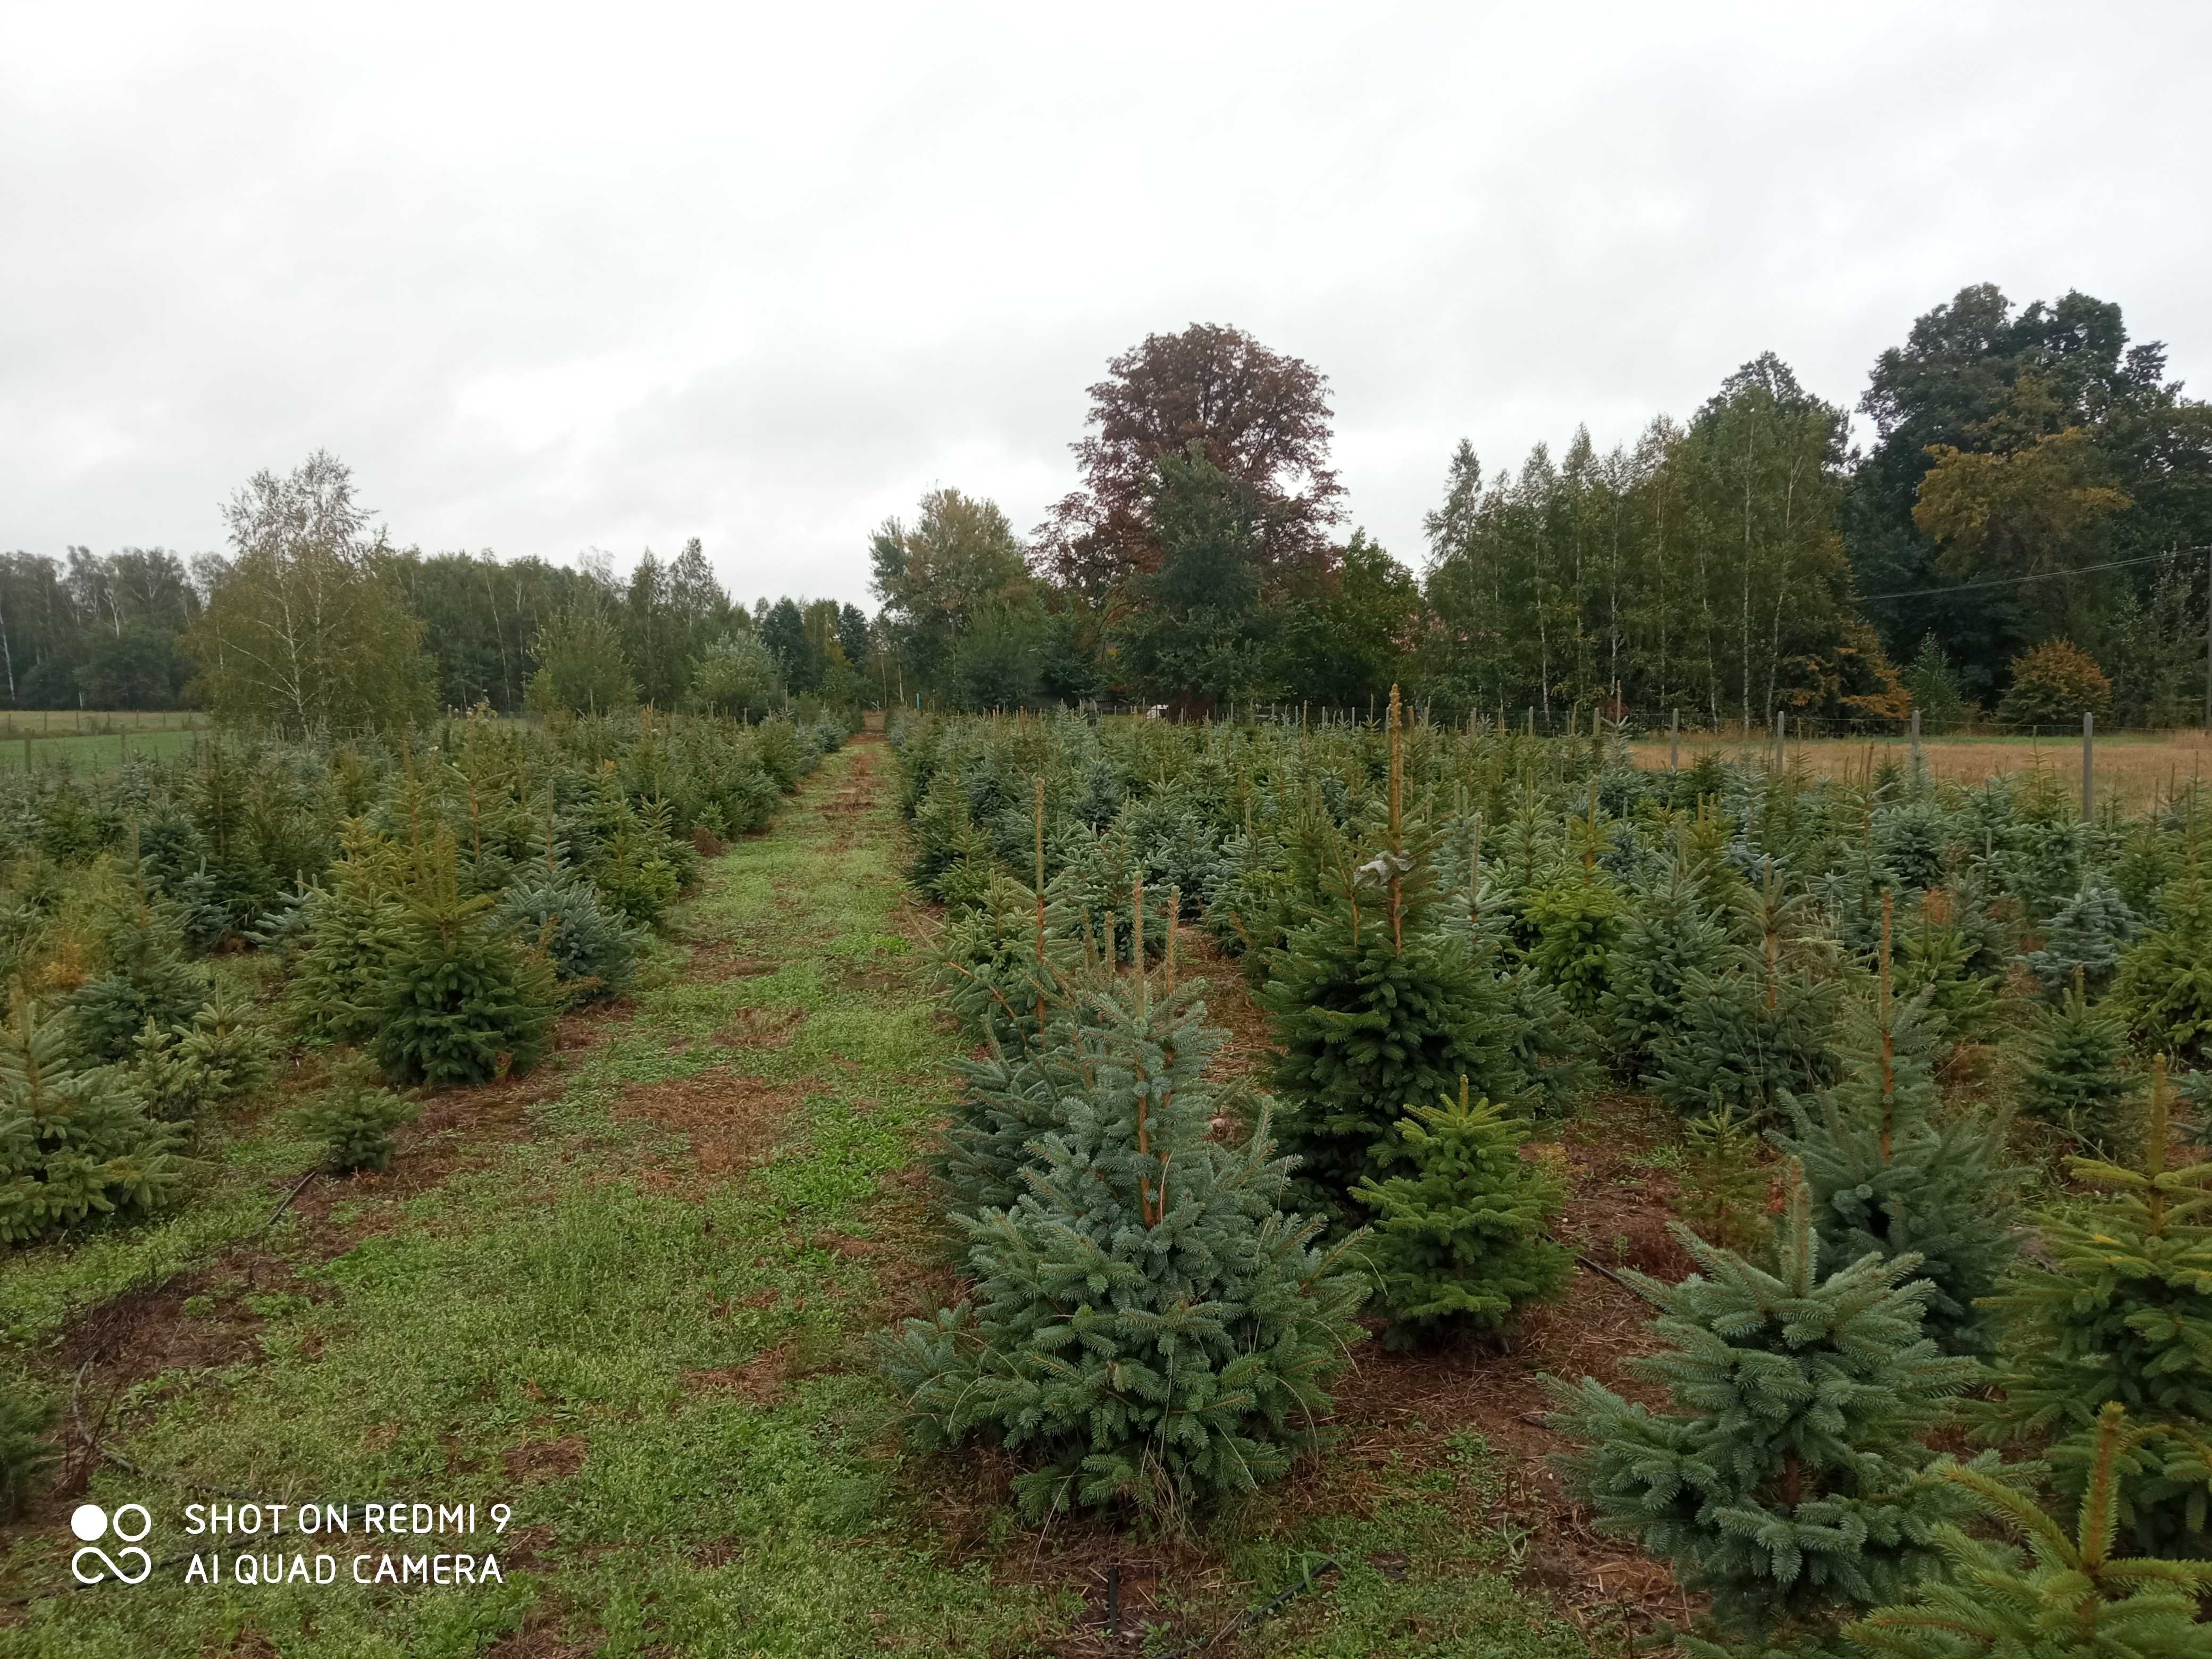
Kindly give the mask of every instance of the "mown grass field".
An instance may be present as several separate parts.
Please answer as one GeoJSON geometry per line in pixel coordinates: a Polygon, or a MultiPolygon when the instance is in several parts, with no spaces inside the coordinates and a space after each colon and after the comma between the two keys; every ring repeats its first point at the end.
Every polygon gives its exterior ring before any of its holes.
{"type": "MultiPolygon", "coordinates": [[[[633,1001],[564,1024],[561,1049],[526,1079],[433,1097],[386,1175],[313,1182],[275,1214],[315,1154],[278,1107],[233,1129],[208,1188],[161,1224],[15,1255],[0,1288],[0,1334],[72,1402],[62,1486],[0,1535],[0,1650],[27,1656],[860,1655],[1565,1656],[1619,1649],[1620,1608],[1676,1605],[1664,1572],[1589,1536],[1543,1468],[1538,1368],[1611,1370],[1642,1328],[1635,1300],[1593,1273],[1503,1348],[1407,1360],[1370,1345],[1341,1395],[1330,1448],[1286,1482],[1178,1536],[1066,1521],[1041,1534],[1015,1523],[1001,1461],[980,1452],[917,1458],[904,1449],[870,1338],[895,1317],[933,1310],[953,1285],[921,1168],[961,1043],[935,1006],[919,915],[902,888],[888,751],[866,740],[833,757],[765,835],[736,843],[677,913],[676,943],[633,1001]],[[315,1549],[311,1540],[187,1538],[187,1504],[349,1503],[510,1504],[514,1522],[501,1537],[349,1540],[339,1551],[494,1551],[504,1583],[471,1587],[186,1584],[191,1548],[315,1549]],[[152,1511],[154,1577],[137,1587],[71,1583],[68,1514],[85,1497],[152,1511]]],[[[1672,1151],[1626,1105],[1588,1114],[1555,1154],[1577,1181],[1568,1229],[1603,1260],[1652,1266],[1672,1151]]],[[[1241,985],[1218,975],[1236,1064],[1249,1066],[1257,1042],[1241,985]]]]}
{"type": "Polygon", "coordinates": [[[167,758],[191,753],[200,735],[214,729],[207,715],[191,711],[31,710],[0,712],[0,770],[64,765],[78,770],[114,769],[128,755],[167,758]]]}
{"type": "MultiPolygon", "coordinates": [[[[2093,746],[2096,797],[2100,806],[2114,801],[2124,812],[2139,812],[2212,771],[2212,738],[2199,730],[2160,733],[2123,732],[2098,735],[2093,746]]],[[[2081,744],[2078,734],[2031,736],[1929,737],[1922,741],[1923,766],[1929,776],[1974,788],[1991,776],[2042,769],[2063,790],[2079,798],[2081,744]]],[[[1858,776],[1891,763],[1902,770],[1910,765],[1910,741],[1901,738],[1790,739],[1784,750],[1786,765],[1820,777],[1858,776]]],[[[1771,760],[1771,737],[1749,740],[1685,735],[1680,744],[1680,763],[1686,767],[1710,750],[1734,762],[1771,760]]],[[[1631,746],[1638,767],[1666,767],[1669,744],[1664,737],[1638,740],[1631,746]]]]}

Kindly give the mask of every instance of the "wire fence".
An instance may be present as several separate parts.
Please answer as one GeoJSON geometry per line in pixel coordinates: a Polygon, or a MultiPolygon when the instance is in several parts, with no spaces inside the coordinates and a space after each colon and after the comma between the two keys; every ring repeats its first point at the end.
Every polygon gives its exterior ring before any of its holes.
{"type": "MultiPolygon", "coordinates": [[[[2085,730],[2081,716],[2043,722],[2008,722],[1985,716],[1936,720],[1923,718],[1824,717],[1778,710],[1778,718],[1746,726],[1741,720],[1698,720],[1692,712],[1526,708],[1510,714],[1443,711],[1418,702],[1407,707],[1407,719],[1417,724],[1454,726],[1477,734],[1513,734],[1551,738],[1618,737],[1640,744],[1677,738],[1683,744],[1763,744],[1833,740],[1903,742],[2079,740],[2085,730]]],[[[1381,729],[1387,720],[1387,703],[1350,705],[1259,700],[1197,706],[1097,700],[1079,704],[1080,712],[1095,716],[1152,718],[1173,722],[1381,729]]],[[[2198,725],[2113,725],[2099,717],[2093,721],[2095,739],[2160,739],[2204,732],[2198,725]]]]}
{"type": "Polygon", "coordinates": [[[87,736],[107,736],[120,732],[147,732],[211,729],[213,719],[204,712],[190,710],[95,710],[80,709],[0,709],[0,740],[87,736]]]}

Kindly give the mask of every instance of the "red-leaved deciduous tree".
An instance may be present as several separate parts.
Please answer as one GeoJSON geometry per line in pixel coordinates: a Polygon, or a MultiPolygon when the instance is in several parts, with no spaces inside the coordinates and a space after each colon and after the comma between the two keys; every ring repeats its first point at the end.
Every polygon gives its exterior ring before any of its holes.
{"type": "Polygon", "coordinates": [[[1060,501],[1037,532],[1035,562],[1037,573],[1096,605],[1127,578],[1158,569],[1162,552],[1149,504],[1161,458],[1193,454],[1252,488],[1260,503],[1255,551],[1263,584],[1270,587],[1292,573],[1325,574],[1334,556],[1328,530],[1341,518],[1341,487],[1329,462],[1330,417],[1326,378],[1304,361],[1274,352],[1234,327],[1199,323],[1176,335],[1155,334],[1109,362],[1107,378],[1091,387],[1090,433],[1073,446],[1085,487],[1060,501]]]}

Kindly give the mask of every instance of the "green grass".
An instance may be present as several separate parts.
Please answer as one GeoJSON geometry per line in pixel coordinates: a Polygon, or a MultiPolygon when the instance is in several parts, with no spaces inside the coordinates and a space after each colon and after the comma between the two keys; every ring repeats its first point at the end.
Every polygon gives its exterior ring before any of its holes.
{"type": "MultiPolygon", "coordinates": [[[[71,1589],[63,1531],[52,1523],[1,1534],[0,1590],[23,1622],[0,1627],[0,1650],[33,1658],[273,1651],[288,1656],[471,1656],[525,1629],[539,1649],[622,1655],[1027,1654],[1055,1651],[1085,1613],[1073,1573],[1057,1580],[1008,1512],[987,1513],[979,1534],[1001,1542],[956,1550],[941,1516],[948,1484],[973,1515],[973,1468],[905,1455],[868,1344],[886,1288],[911,1275],[908,1218],[891,1180],[926,1149],[960,1042],[934,1017],[927,967],[903,937],[888,777],[860,814],[821,810],[863,761],[848,750],[761,837],[738,842],[677,914],[679,933],[770,970],[724,980],[663,973],[530,1115],[525,1138],[408,1200],[361,1194],[320,1224],[367,1231],[335,1256],[315,1226],[287,1217],[269,1236],[289,1282],[227,1282],[219,1247],[254,1232],[307,1152],[276,1121],[234,1143],[199,1201],[163,1224],[21,1256],[0,1289],[0,1317],[12,1342],[44,1346],[86,1306],[216,1256],[189,1318],[260,1315],[260,1356],[220,1370],[167,1371],[134,1387],[109,1420],[109,1443],[146,1472],[101,1467],[91,1495],[154,1510],[156,1576],[139,1588],[71,1589]],[[507,1583],[473,1589],[184,1585],[182,1512],[211,1487],[276,1501],[512,1504],[516,1531],[442,1547],[498,1553],[507,1583]],[[683,1134],[640,1114],[655,1085],[707,1085],[725,1073],[784,1103],[764,1158],[749,1170],[702,1177],[683,1134]],[[746,1047],[732,1021],[779,1030],[781,1041],[746,1047]],[[836,1237],[887,1240],[884,1255],[831,1250],[836,1237]],[[732,1386],[757,1360],[781,1386],[732,1386]]],[[[1295,1514],[1279,1489],[1180,1547],[1213,1565],[1158,1609],[1187,1641],[1295,1588],[1279,1607],[1209,1656],[1470,1653],[1542,1659],[1583,1651],[1580,1638],[1511,1585],[1514,1540],[1485,1526],[1486,1447],[1437,1469],[1389,1470],[1331,1508],[1327,1474],[1309,1474],[1295,1514]]]]}
{"type": "Polygon", "coordinates": [[[191,729],[133,730],[127,727],[108,734],[70,733],[58,729],[52,735],[0,734],[0,769],[24,770],[27,762],[33,769],[64,765],[76,771],[114,770],[125,757],[171,759],[192,753],[201,733],[191,729]]]}

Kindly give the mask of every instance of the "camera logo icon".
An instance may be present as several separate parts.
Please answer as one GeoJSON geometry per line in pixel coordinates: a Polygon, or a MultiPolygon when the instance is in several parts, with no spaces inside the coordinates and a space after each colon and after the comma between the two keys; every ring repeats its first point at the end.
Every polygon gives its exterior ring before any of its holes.
{"type": "Polygon", "coordinates": [[[143,1505],[133,1503],[120,1505],[112,1516],[99,1504],[88,1503],[79,1505],[71,1514],[70,1530],[82,1545],[71,1557],[71,1571],[77,1582],[89,1585],[104,1582],[110,1577],[126,1584],[138,1584],[151,1574],[152,1563],[149,1553],[137,1546],[149,1534],[152,1523],[149,1511],[143,1505]],[[100,1545],[111,1533],[121,1546],[112,1558],[100,1545]],[[88,1559],[100,1564],[88,1571],[88,1559]],[[135,1532],[127,1523],[135,1516],[135,1532]]]}

